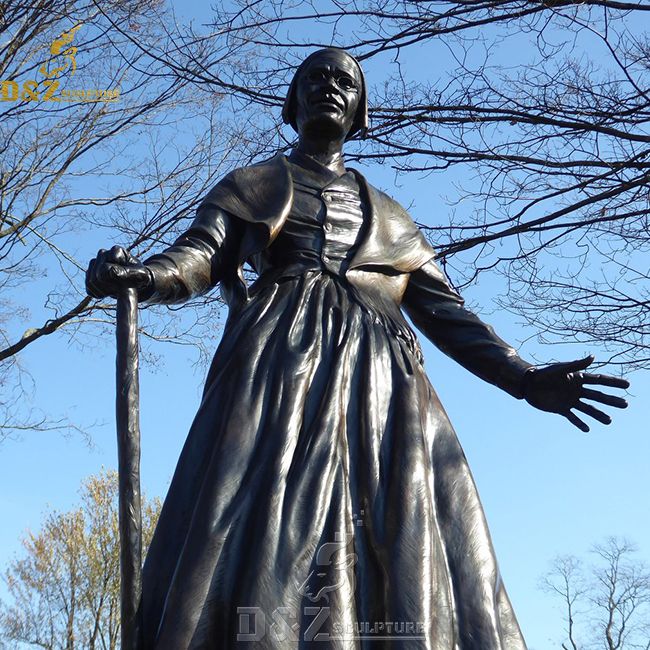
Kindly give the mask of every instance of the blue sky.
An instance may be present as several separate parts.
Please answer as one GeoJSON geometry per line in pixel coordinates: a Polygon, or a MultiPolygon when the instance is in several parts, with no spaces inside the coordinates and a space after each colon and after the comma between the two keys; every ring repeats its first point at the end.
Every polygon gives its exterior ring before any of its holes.
{"type": "MultiPolygon", "coordinates": [[[[581,433],[562,418],[537,411],[467,373],[422,338],[428,376],[438,392],[463,445],[479,489],[507,588],[531,650],[557,649],[563,621],[552,600],[538,589],[538,582],[556,553],[584,555],[591,545],[609,535],[625,536],[639,545],[641,557],[650,563],[650,442],[647,435],[647,401],[650,394],[650,379],[646,373],[631,375],[630,408],[621,412],[610,409],[615,421],[608,427],[594,424],[589,434],[581,433]]],[[[36,385],[35,404],[44,411],[69,414],[72,419],[87,424],[94,423],[92,449],[76,434],[66,438],[56,434],[27,433],[22,440],[5,442],[0,449],[0,503],[3,525],[0,529],[0,567],[20,551],[20,536],[26,529],[37,529],[46,508],[64,510],[75,505],[81,480],[103,467],[116,467],[114,419],[114,341],[109,337],[93,350],[82,350],[64,334],[54,334],[27,348],[20,359],[33,375],[36,385]]],[[[204,371],[196,369],[188,349],[169,345],[159,349],[165,360],[159,368],[144,365],[141,377],[142,477],[146,494],[164,496],[180,450],[199,401],[204,371]]],[[[501,287],[487,275],[465,294],[469,304],[527,359],[569,360],[590,353],[603,356],[597,348],[563,345],[542,347],[529,340],[535,332],[495,306],[494,297],[501,287]]],[[[446,186],[440,177],[400,179],[397,185],[390,169],[359,167],[372,183],[388,190],[405,205],[413,203],[412,216],[426,223],[444,223],[446,186]]],[[[99,243],[90,235],[78,244],[80,257],[92,258],[99,243]]]]}

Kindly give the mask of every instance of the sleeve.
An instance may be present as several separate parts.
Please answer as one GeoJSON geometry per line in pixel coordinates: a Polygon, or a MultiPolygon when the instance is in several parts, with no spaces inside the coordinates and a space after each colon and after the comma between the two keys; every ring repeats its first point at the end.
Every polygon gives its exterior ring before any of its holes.
{"type": "Polygon", "coordinates": [[[443,352],[482,379],[499,387],[518,399],[523,399],[523,378],[526,372],[533,365],[520,358],[514,348],[497,336],[493,329],[464,307],[464,299],[450,287],[444,274],[432,259],[411,274],[403,299],[402,306],[417,328],[443,352]]]}
{"type": "Polygon", "coordinates": [[[196,217],[188,229],[166,250],[147,259],[144,263],[153,275],[153,288],[140,298],[152,303],[178,303],[206,292],[223,279],[228,269],[236,266],[239,247],[243,234],[243,224],[236,218],[213,205],[203,205],[198,209],[196,217]]]}

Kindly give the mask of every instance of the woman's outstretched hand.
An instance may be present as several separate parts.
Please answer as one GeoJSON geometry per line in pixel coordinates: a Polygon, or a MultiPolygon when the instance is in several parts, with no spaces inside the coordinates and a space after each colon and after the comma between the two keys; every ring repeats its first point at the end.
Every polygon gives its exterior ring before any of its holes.
{"type": "Polygon", "coordinates": [[[543,367],[529,370],[524,377],[524,397],[527,402],[539,409],[563,415],[574,425],[584,432],[589,432],[589,426],[572,411],[573,409],[591,417],[604,424],[611,424],[611,416],[582,400],[586,399],[617,408],[627,408],[627,401],[620,397],[589,388],[588,385],[598,385],[624,389],[630,385],[627,380],[607,375],[582,372],[595,360],[591,355],[583,359],[567,362],[556,363],[543,367]]]}
{"type": "Polygon", "coordinates": [[[116,297],[123,288],[136,288],[140,294],[147,293],[153,286],[153,272],[122,247],[115,246],[109,250],[101,249],[95,258],[90,261],[86,274],[86,290],[89,295],[96,298],[102,298],[108,296],[116,297]]]}

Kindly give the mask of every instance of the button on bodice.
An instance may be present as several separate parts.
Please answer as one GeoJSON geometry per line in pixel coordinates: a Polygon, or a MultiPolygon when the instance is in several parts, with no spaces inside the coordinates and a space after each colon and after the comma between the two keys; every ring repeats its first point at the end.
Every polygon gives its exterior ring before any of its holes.
{"type": "Polygon", "coordinates": [[[260,273],[287,267],[302,267],[306,269],[322,269],[336,275],[344,275],[352,259],[363,234],[364,210],[356,178],[351,171],[338,177],[328,169],[308,169],[292,163],[292,173],[294,189],[294,199],[291,211],[279,235],[263,256],[260,273]]]}

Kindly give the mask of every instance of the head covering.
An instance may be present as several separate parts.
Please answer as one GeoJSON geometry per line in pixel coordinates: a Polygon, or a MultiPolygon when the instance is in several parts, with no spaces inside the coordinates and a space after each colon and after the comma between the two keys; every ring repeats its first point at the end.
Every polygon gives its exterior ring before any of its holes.
{"type": "Polygon", "coordinates": [[[345,50],[341,48],[330,47],[315,51],[306,58],[298,67],[295,72],[292,80],[283,106],[282,115],[284,124],[290,124],[295,131],[298,131],[296,122],[297,100],[296,96],[297,92],[297,82],[302,73],[313,59],[326,53],[343,54],[353,61],[357,67],[360,75],[361,83],[359,102],[350,130],[346,136],[346,140],[350,139],[355,133],[360,132],[361,137],[365,137],[368,125],[368,119],[367,96],[365,78],[363,71],[358,61],[350,54],[345,50]]]}

